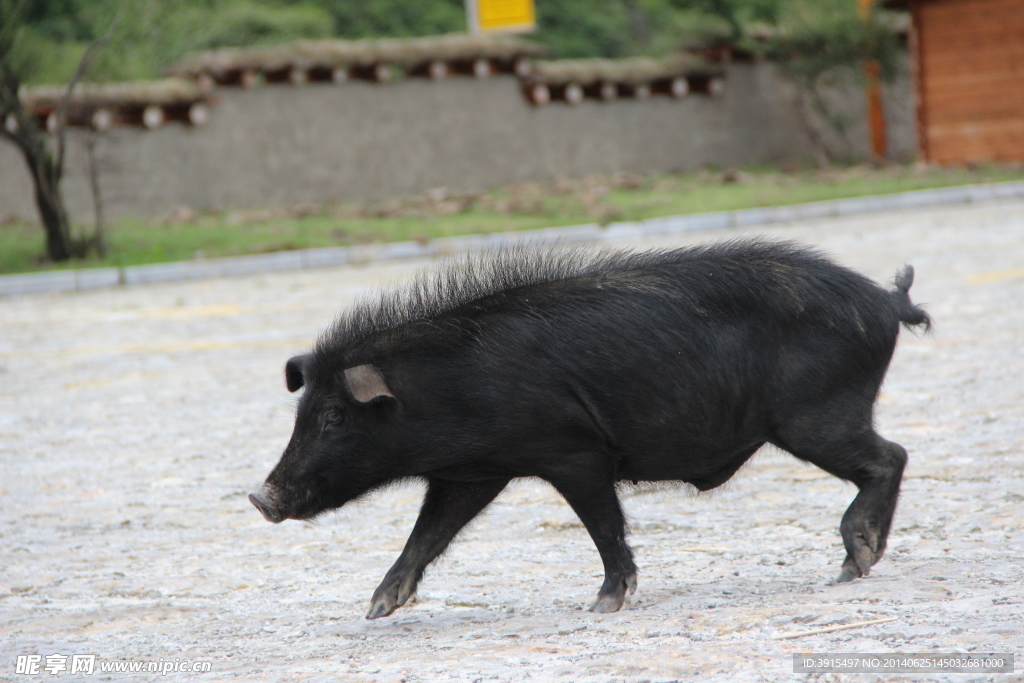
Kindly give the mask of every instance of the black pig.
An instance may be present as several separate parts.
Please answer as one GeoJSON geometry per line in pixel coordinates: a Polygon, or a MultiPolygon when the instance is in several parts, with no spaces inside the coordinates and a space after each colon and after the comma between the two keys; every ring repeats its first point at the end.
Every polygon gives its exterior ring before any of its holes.
{"type": "Polygon", "coordinates": [[[322,336],[309,354],[289,359],[284,370],[289,391],[304,387],[290,444],[258,493],[248,496],[267,520],[308,519],[398,480],[426,480],[426,498],[405,549],[372,596],[368,619],[389,615],[412,595],[425,569],[514,477],[538,477],[551,483],[581,519],[602,557],[606,576],[592,611],[615,612],[637,585],[635,567],[616,490],[618,482],[682,481],[706,491],[724,483],[766,442],[860,487],[840,526],[847,554],[838,581],[865,576],[884,551],[907,457],[905,449],[873,431],[873,406],[896,344],[900,324],[929,327],[929,317],[908,298],[914,271],[908,266],[897,274],[892,292],[808,249],[790,243],[742,241],[652,253],[515,249],[467,259],[420,276],[410,287],[353,307],[322,336]]]}

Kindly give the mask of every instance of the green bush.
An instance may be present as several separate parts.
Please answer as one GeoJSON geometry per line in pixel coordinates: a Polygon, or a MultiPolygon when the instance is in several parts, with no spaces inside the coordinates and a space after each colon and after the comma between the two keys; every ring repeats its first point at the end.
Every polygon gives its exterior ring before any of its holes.
{"type": "Polygon", "coordinates": [[[419,0],[411,2],[407,0],[317,0],[316,4],[332,16],[334,34],[340,37],[355,39],[377,37],[409,37],[433,35],[466,30],[465,9],[463,0],[419,0]]]}

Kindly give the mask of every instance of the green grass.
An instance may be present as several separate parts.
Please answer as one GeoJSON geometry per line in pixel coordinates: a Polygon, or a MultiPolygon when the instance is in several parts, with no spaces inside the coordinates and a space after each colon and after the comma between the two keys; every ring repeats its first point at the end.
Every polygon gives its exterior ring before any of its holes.
{"type": "Polygon", "coordinates": [[[473,196],[449,197],[440,194],[369,205],[344,205],[286,210],[275,210],[170,216],[155,220],[127,219],[118,221],[106,231],[110,254],[104,259],[93,257],[58,265],[45,260],[42,228],[24,223],[0,224],[0,273],[30,272],[66,268],[130,265],[297,249],[523,230],[596,222],[604,223],[680,214],[771,206],[976,183],[1024,179],[1024,168],[991,166],[943,169],[897,166],[880,169],[857,167],[787,173],[768,168],[726,173],[711,171],[674,175],[589,177],[581,180],[562,180],[549,184],[520,184],[473,196]]]}

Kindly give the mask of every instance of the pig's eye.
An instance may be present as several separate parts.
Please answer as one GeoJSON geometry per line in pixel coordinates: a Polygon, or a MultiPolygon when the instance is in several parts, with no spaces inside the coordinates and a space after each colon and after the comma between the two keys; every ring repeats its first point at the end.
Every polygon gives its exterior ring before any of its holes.
{"type": "Polygon", "coordinates": [[[342,422],[343,416],[339,411],[331,409],[324,415],[325,425],[325,429],[337,426],[342,422]]]}

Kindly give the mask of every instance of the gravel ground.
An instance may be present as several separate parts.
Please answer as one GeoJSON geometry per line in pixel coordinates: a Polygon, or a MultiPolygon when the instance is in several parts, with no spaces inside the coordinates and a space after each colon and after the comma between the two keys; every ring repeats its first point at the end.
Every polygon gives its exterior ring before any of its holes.
{"type": "MultiPolygon", "coordinates": [[[[416,603],[373,623],[363,618],[371,593],[404,544],[423,492],[417,486],[393,489],[329,515],[317,524],[268,525],[246,500],[274,465],[290,433],[294,400],[283,388],[283,362],[306,347],[339,309],[367,287],[405,278],[421,261],[0,300],[0,680],[571,681],[1024,680],[1017,674],[794,674],[791,653],[1024,652],[1024,353],[1024,202],[1016,201],[783,225],[756,233],[810,242],[881,282],[907,261],[918,269],[912,296],[933,314],[937,330],[923,337],[903,333],[878,409],[879,432],[907,447],[911,458],[887,554],[867,579],[831,586],[844,554],[837,526],[856,489],[781,452],[762,452],[723,488],[709,495],[674,489],[625,494],[641,583],[627,610],[604,616],[585,611],[601,583],[601,562],[585,531],[563,501],[544,482],[524,481],[507,490],[426,575],[416,603]],[[16,657],[37,654],[97,654],[96,673],[18,675],[16,657]],[[101,673],[98,666],[115,661],[210,662],[210,673],[101,673]],[[784,641],[771,636],[888,617],[891,622],[784,641]]],[[[731,229],[633,245],[645,248],[755,234],[731,229]]]]}

